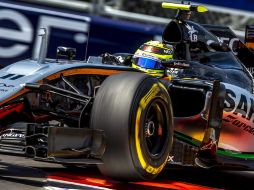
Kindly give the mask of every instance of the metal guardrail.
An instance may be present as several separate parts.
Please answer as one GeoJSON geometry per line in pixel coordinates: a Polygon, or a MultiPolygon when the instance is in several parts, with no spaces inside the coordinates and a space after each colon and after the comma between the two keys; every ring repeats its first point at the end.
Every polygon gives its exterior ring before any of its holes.
{"type": "Polygon", "coordinates": [[[102,14],[104,15],[111,16],[124,19],[136,21],[150,23],[159,24],[163,24],[163,25],[169,22],[172,19],[169,19],[161,17],[154,16],[142,14],[129,12],[127,11],[118,10],[113,8],[109,6],[105,6],[102,14]]]}
{"type": "MultiPolygon", "coordinates": [[[[234,16],[242,16],[254,18],[254,16],[253,12],[237,9],[229,8],[225,7],[221,7],[213,5],[208,4],[204,4],[201,2],[199,3],[195,3],[197,4],[201,4],[207,7],[209,10],[210,11],[218,13],[232,14],[234,16]]],[[[178,2],[181,0],[144,0],[147,1],[160,3],[165,2],[178,2]]]]}
{"type": "Polygon", "coordinates": [[[69,9],[76,11],[80,11],[91,12],[94,10],[94,5],[93,3],[89,3],[84,1],[72,0],[71,1],[67,0],[18,0],[21,1],[36,4],[38,4],[50,6],[62,8],[69,9]]]}
{"type": "MultiPolygon", "coordinates": [[[[168,23],[170,20],[169,18],[160,17],[137,13],[120,10],[115,7],[121,7],[120,2],[121,4],[122,0],[117,0],[113,5],[111,1],[110,3],[111,3],[110,7],[105,1],[106,0],[91,0],[90,2],[86,2],[81,0],[70,0],[72,1],[66,0],[35,0],[37,1],[31,0],[19,0],[21,1],[36,4],[38,4],[50,6],[63,8],[81,12],[87,12],[101,15],[106,16],[128,20],[138,22],[139,22],[164,25],[168,23]]],[[[215,12],[220,12],[232,14],[243,15],[247,18],[252,17],[250,18],[254,18],[254,14],[249,12],[242,11],[230,9],[226,9],[219,7],[215,6],[207,5],[208,9],[215,12]]],[[[243,37],[245,36],[244,31],[237,30],[233,30],[238,36],[243,37]]],[[[157,2],[162,2],[166,0],[144,0],[146,1],[157,2]]],[[[173,1],[175,0],[171,0],[171,2],[173,1]]]]}
{"type": "Polygon", "coordinates": [[[117,6],[108,6],[105,2],[105,0],[93,0],[89,3],[84,1],[78,0],[70,0],[72,1],[66,0],[35,0],[37,1],[31,0],[18,0],[21,1],[26,2],[34,4],[38,4],[56,7],[68,9],[76,11],[94,13],[107,16],[111,16],[116,18],[120,18],[130,20],[149,23],[158,24],[163,24],[168,23],[170,19],[154,16],[136,13],[119,10],[120,9],[114,8],[120,6],[119,4],[120,0],[116,5],[117,6]]]}

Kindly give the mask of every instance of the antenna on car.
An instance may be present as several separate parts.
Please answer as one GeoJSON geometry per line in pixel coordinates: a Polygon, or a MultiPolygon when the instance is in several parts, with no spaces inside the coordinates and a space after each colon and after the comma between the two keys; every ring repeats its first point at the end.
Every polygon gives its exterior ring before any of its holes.
{"type": "Polygon", "coordinates": [[[175,3],[163,2],[162,5],[163,8],[172,9],[177,9],[185,11],[190,11],[197,12],[201,13],[209,11],[208,10],[205,6],[201,5],[191,5],[190,3],[186,4],[184,4],[184,1],[181,1],[181,5],[180,3],[175,3]]]}
{"type": "Polygon", "coordinates": [[[87,41],[85,51],[85,61],[87,61],[88,47],[90,35],[90,28],[89,28],[87,36],[87,41]]]}
{"type": "Polygon", "coordinates": [[[188,20],[191,12],[197,12],[201,13],[209,11],[208,10],[205,6],[199,5],[191,5],[190,3],[186,4],[184,4],[184,0],[182,0],[181,3],[172,3],[164,2],[162,3],[162,7],[168,9],[177,9],[178,11],[176,17],[176,19],[181,21],[186,20],[188,20]]]}
{"type": "Polygon", "coordinates": [[[48,39],[47,32],[46,28],[41,28],[40,31],[39,36],[43,37],[42,38],[40,49],[38,60],[38,63],[41,64],[45,63],[45,58],[46,60],[47,53],[48,39]]]}

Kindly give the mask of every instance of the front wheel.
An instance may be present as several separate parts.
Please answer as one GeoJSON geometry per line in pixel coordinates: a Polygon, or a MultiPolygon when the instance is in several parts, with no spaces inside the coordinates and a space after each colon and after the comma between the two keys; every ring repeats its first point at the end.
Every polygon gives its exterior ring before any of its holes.
{"type": "Polygon", "coordinates": [[[92,110],[91,121],[91,127],[104,130],[106,138],[106,149],[103,158],[104,164],[98,166],[100,170],[103,174],[116,179],[123,180],[147,180],[155,178],[163,169],[167,161],[172,144],[173,132],[173,116],[170,97],[165,87],[161,84],[159,80],[146,74],[125,72],[121,74],[113,75],[107,78],[103,83],[96,96],[92,110]]]}

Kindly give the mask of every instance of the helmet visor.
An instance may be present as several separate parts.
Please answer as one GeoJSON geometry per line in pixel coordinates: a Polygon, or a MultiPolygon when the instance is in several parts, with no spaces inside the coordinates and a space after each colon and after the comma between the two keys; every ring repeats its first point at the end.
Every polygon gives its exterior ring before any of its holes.
{"type": "Polygon", "coordinates": [[[149,58],[140,57],[136,57],[135,59],[134,57],[134,63],[139,66],[143,68],[150,69],[163,69],[163,67],[162,67],[160,62],[157,60],[156,60],[149,58]]]}

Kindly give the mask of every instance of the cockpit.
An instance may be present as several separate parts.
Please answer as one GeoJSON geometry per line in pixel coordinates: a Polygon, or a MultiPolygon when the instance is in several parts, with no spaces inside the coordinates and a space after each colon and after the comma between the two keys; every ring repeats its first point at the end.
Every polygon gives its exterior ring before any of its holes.
{"type": "Polygon", "coordinates": [[[178,74],[178,77],[185,78],[195,78],[212,81],[214,80],[218,80],[222,82],[233,84],[240,87],[244,88],[252,92],[253,85],[252,84],[252,78],[248,71],[238,58],[234,55],[227,45],[223,44],[218,38],[207,30],[202,26],[196,23],[187,20],[182,22],[178,20],[172,20],[168,25],[165,30],[163,34],[163,41],[174,46],[175,50],[175,58],[181,60],[185,60],[190,64],[189,68],[182,69],[178,74]]]}

